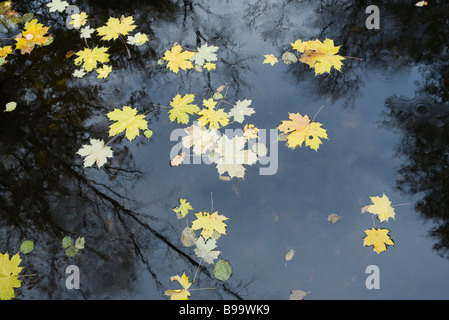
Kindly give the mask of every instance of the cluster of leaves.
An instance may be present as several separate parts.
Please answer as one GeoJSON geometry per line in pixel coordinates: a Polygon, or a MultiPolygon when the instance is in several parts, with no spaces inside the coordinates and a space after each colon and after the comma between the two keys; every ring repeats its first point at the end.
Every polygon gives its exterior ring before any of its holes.
{"type": "MultiPolygon", "coordinates": [[[[133,15],[126,17],[122,15],[120,18],[110,17],[104,26],[93,28],[88,24],[88,14],[85,12],[71,14],[69,18],[69,24],[80,32],[80,38],[85,40],[86,48],[74,53],[76,57],[74,61],[75,65],[82,67],[73,72],[74,77],[82,78],[89,72],[96,70],[97,74],[97,78],[107,78],[112,70],[111,66],[107,64],[110,60],[110,54],[107,52],[110,47],[96,45],[91,49],[88,44],[87,39],[91,39],[95,32],[102,38],[99,40],[106,41],[115,40],[120,37],[123,41],[127,50],[129,56],[130,54],[125,41],[124,36],[128,36],[127,43],[133,45],[140,46],[148,41],[148,35],[139,32],[134,35],[129,34],[137,27],[134,23],[133,15]]],[[[53,0],[47,4],[50,12],[63,12],[69,5],[67,1],[53,0]]]]}
{"type": "MultiPolygon", "coordinates": [[[[9,40],[15,40],[15,50],[19,50],[22,55],[28,53],[29,55],[36,46],[46,46],[51,44],[54,40],[52,36],[47,34],[50,27],[45,27],[43,24],[39,23],[37,19],[33,19],[33,13],[28,13],[22,16],[12,8],[12,2],[8,1],[0,2],[0,24],[9,30],[15,29],[19,23],[24,23],[24,28],[20,33],[11,38],[4,39],[9,40]]],[[[7,63],[6,57],[13,53],[13,45],[8,45],[6,46],[0,46],[0,67],[7,63]]]]}
{"type": "Polygon", "coordinates": [[[247,124],[241,128],[240,132],[232,137],[223,134],[218,130],[232,123],[243,123],[246,117],[255,113],[254,108],[250,107],[252,100],[247,99],[239,100],[234,104],[229,103],[221,92],[224,88],[223,86],[217,90],[211,98],[207,99],[203,99],[203,108],[201,109],[195,104],[193,104],[195,96],[192,94],[187,94],[183,96],[178,93],[170,104],[171,108],[168,113],[171,122],[177,121],[182,124],[189,124],[190,120],[190,115],[195,115],[199,116],[192,125],[184,129],[187,135],[182,139],[183,147],[188,149],[191,148],[194,156],[207,156],[211,162],[215,164],[219,174],[222,176],[227,173],[230,179],[234,177],[243,178],[246,170],[244,165],[250,165],[255,164],[258,160],[258,154],[263,152],[263,148],[253,143],[257,137],[258,128],[251,124],[247,124]],[[231,106],[232,107],[227,113],[224,108],[218,108],[221,102],[231,106]],[[250,143],[254,148],[249,149],[250,143]]]}
{"type": "Polygon", "coordinates": [[[216,52],[220,47],[214,46],[210,46],[206,43],[205,43],[195,51],[187,50],[188,49],[183,50],[182,46],[175,42],[170,50],[166,50],[163,57],[158,61],[158,65],[163,65],[165,64],[167,68],[177,74],[180,69],[185,71],[193,68],[198,71],[202,71],[203,67],[209,71],[216,69],[216,65],[214,62],[218,60],[216,52]]]}
{"type": "MultiPolygon", "coordinates": [[[[181,240],[184,246],[189,247],[195,246],[194,254],[201,259],[199,265],[203,261],[209,264],[214,264],[214,260],[218,259],[221,251],[216,250],[216,241],[222,235],[226,235],[226,228],[227,226],[225,222],[228,218],[215,212],[212,213],[208,212],[199,212],[194,214],[196,218],[192,223],[190,227],[188,226],[182,231],[181,240]],[[196,231],[201,230],[200,234],[197,238],[196,231]]],[[[182,276],[177,275],[170,278],[171,281],[177,280],[181,285],[183,289],[166,290],[165,295],[169,296],[171,300],[187,300],[190,295],[189,288],[195,281],[189,282],[189,277],[183,272],[182,276]]],[[[228,261],[220,259],[215,264],[213,272],[215,278],[221,281],[225,281],[232,275],[232,268],[228,261]]],[[[173,209],[178,219],[183,219],[193,208],[189,202],[185,199],[179,199],[179,206],[173,209]]]]}
{"type": "MultiPolygon", "coordinates": [[[[327,73],[330,73],[332,67],[341,72],[342,62],[346,58],[337,54],[339,51],[340,46],[335,46],[333,40],[326,38],[323,43],[319,39],[307,41],[302,41],[300,38],[290,45],[300,55],[299,58],[296,54],[286,51],[281,58],[285,64],[290,64],[299,61],[308,65],[315,70],[315,75],[327,73]]],[[[272,54],[264,55],[265,59],[263,63],[274,65],[278,60],[276,56],[272,54]]]]}
{"type": "Polygon", "coordinates": [[[72,238],[68,236],[65,236],[62,240],[62,248],[65,249],[65,254],[69,257],[73,257],[77,254],[79,250],[84,249],[85,243],[85,238],[81,236],[76,239],[74,243],[73,242],[72,238]]]}
{"type": "MultiPolygon", "coordinates": [[[[366,212],[366,211],[376,215],[380,222],[386,221],[390,218],[395,219],[395,212],[388,197],[384,193],[382,197],[374,196],[370,198],[373,204],[362,207],[362,213],[366,212]]],[[[372,227],[370,231],[370,229],[365,230],[366,236],[364,239],[364,246],[368,246],[373,245],[374,249],[373,250],[379,254],[379,253],[387,250],[387,245],[394,245],[393,241],[388,234],[390,231],[384,228],[378,228],[372,227]]]]}

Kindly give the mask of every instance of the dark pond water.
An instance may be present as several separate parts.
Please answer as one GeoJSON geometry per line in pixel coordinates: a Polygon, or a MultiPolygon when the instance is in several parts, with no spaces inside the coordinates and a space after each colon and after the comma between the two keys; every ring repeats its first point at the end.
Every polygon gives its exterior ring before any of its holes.
{"type": "MultiPolygon", "coordinates": [[[[192,291],[191,299],[287,299],[293,289],[309,292],[306,299],[449,299],[449,214],[449,143],[448,24],[449,4],[444,1],[429,1],[428,7],[414,7],[415,1],[390,1],[386,4],[360,1],[75,1],[71,3],[88,13],[92,28],[104,25],[108,18],[133,15],[139,31],[148,34],[150,41],[141,47],[130,46],[130,58],[121,40],[106,42],[95,36],[89,42],[110,46],[112,72],[107,79],[97,79],[95,71],[80,79],[73,77],[74,57],[66,58],[68,50],[81,50],[85,45],[77,30],[65,28],[66,13],[50,13],[44,1],[15,2],[14,9],[20,13],[33,12],[38,20],[49,27],[56,40],[49,46],[35,49],[28,55],[12,54],[0,71],[0,106],[16,100],[17,109],[0,115],[0,211],[1,217],[0,252],[16,253],[22,241],[29,239],[35,241],[35,251],[23,257],[24,273],[38,276],[22,278],[22,287],[15,290],[17,299],[165,299],[164,290],[178,288],[169,277],[185,272],[192,280],[199,262],[192,248],[185,248],[179,239],[182,231],[194,218],[191,212],[186,220],[177,220],[172,208],[178,205],[178,198],[187,198],[197,212],[210,210],[212,192],[214,209],[227,217],[227,234],[216,241],[222,257],[233,265],[233,275],[225,284],[214,279],[211,265],[201,263],[193,288],[216,288],[192,291]],[[274,129],[293,112],[312,116],[324,105],[317,118],[330,135],[316,152],[308,148],[288,149],[282,141],[277,150],[278,168],[274,175],[260,175],[260,163],[247,167],[244,179],[219,180],[215,166],[204,164],[170,167],[170,151],[177,141],[170,141],[170,133],[181,126],[168,120],[167,109],[161,108],[147,115],[154,134],[149,141],[141,136],[130,142],[122,136],[110,143],[115,155],[101,168],[84,168],[77,150],[91,138],[107,140],[110,122],[104,114],[128,104],[145,113],[154,104],[168,105],[176,94],[194,93],[198,104],[225,83],[229,102],[251,98],[256,112],[248,121],[265,130],[274,129]],[[333,38],[342,55],[364,59],[346,59],[340,72],[316,76],[306,64],[262,64],[265,54],[272,53],[279,57],[298,37],[303,40],[333,38]],[[219,47],[217,69],[210,72],[180,71],[177,75],[155,63],[176,42],[193,49],[206,42],[219,47]],[[369,197],[385,193],[394,204],[411,203],[395,207],[397,219],[375,225],[388,228],[396,245],[379,254],[363,245],[364,231],[374,225],[369,213],[361,214],[361,207],[370,203],[369,197]],[[60,241],[65,236],[84,236],[87,246],[74,257],[66,257],[60,241]],[[367,30],[365,10],[371,3],[380,6],[381,30],[367,30]],[[79,290],[68,290],[65,285],[67,265],[78,265],[81,274],[79,290]],[[365,283],[368,265],[378,265],[380,272],[380,289],[367,290],[365,283]],[[329,224],[326,217],[333,212],[342,217],[336,224],[329,224]],[[285,264],[285,254],[294,248],[294,258],[285,264]]],[[[1,33],[1,38],[13,37],[19,29],[1,33]]],[[[3,39],[2,46],[12,43],[3,39]]]]}

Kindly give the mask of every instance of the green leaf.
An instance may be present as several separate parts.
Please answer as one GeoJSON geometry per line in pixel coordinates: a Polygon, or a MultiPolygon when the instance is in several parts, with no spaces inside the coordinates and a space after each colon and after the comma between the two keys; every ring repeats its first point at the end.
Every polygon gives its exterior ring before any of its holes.
{"type": "Polygon", "coordinates": [[[20,251],[24,254],[27,254],[34,250],[34,244],[33,242],[29,240],[24,240],[26,241],[23,241],[20,247],[20,251]]]}
{"type": "Polygon", "coordinates": [[[69,236],[65,236],[62,240],[62,248],[65,249],[66,249],[72,246],[73,242],[73,241],[69,236]]]}
{"type": "Polygon", "coordinates": [[[74,247],[78,249],[83,249],[84,247],[85,241],[84,237],[78,237],[75,242],[75,243],[74,247]]]}
{"type": "Polygon", "coordinates": [[[149,139],[153,134],[153,131],[149,129],[148,129],[143,132],[143,133],[145,137],[149,139]]]}
{"type": "Polygon", "coordinates": [[[215,265],[213,272],[215,278],[221,281],[225,281],[229,279],[229,278],[232,274],[232,267],[227,260],[220,259],[215,265]]]}
{"type": "Polygon", "coordinates": [[[76,247],[72,246],[65,250],[66,255],[70,257],[74,257],[78,252],[78,249],[76,247]]]}

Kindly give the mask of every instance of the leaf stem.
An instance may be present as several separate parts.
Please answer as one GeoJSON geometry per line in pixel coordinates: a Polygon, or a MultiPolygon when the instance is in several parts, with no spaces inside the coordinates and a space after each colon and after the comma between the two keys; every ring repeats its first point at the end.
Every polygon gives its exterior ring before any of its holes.
{"type": "Polygon", "coordinates": [[[192,285],[194,283],[198,272],[200,266],[203,258],[201,256],[201,259],[199,263],[198,264],[194,277],[192,281],[192,285]]]}
{"type": "Polygon", "coordinates": [[[412,203],[401,203],[399,204],[391,205],[391,207],[402,206],[406,205],[410,205],[412,203]]]}
{"type": "Polygon", "coordinates": [[[348,59],[355,59],[363,61],[363,59],[355,57],[346,56],[342,56],[343,58],[348,59]]]}
{"type": "Polygon", "coordinates": [[[205,290],[214,290],[217,288],[213,287],[208,287],[204,288],[197,288],[189,289],[189,291],[205,290]]]}
{"type": "Polygon", "coordinates": [[[131,58],[130,52],[127,45],[125,40],[121,34],[118,35],[120,36],[122,40],[125,45],[126,51],[127,49],[128,57],[131,58]]]}
{"type": "Polygon", "coordinates": [[[321,106],[317,112],[316,113],[311,122],[313,122],[318,114],[324,107],[325,106],[321,106]]]}

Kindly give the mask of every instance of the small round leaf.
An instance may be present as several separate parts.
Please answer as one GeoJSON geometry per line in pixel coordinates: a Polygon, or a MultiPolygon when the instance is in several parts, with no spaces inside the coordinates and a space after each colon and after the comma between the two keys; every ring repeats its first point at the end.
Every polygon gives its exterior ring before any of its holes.
{"type": "Polygon", "coordinates": [[[232,274],[232,267],[227,260],[220,259],[215,265],[213,272],[215,278],[221,281],[225,281],[229,279],[229,278],[232,274]]]}
{"type": "Polygon", "coordinates": [[[24,254],[27,254],[34,250],[34,244],[33,242],[29,240],[25,240],[24,243],[23,241],[20,247],[20,251],[24,254]]]}

